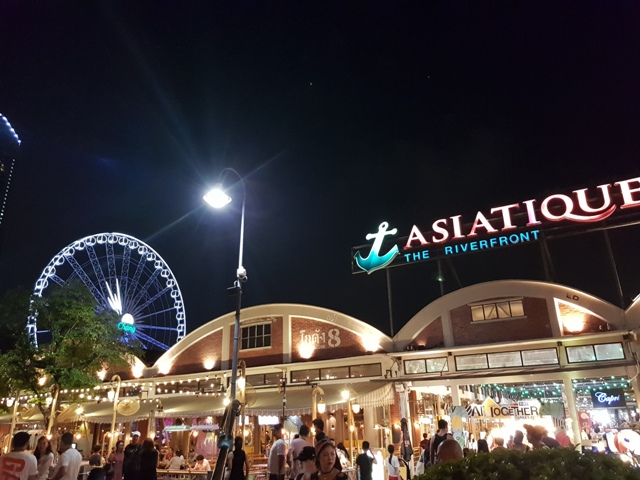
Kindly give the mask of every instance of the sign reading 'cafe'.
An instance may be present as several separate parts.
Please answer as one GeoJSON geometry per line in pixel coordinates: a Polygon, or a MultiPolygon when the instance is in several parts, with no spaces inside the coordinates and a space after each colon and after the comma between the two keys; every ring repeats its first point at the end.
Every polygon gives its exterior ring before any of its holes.
{"type": "Polygon", "coordinates": [[[610,217],[618,210],[640,208],[640,177],[613,183],[600,185],[591,193],[588,188],[575,190],[569,194],[553,194],[541,200],[534,199],[492,208],[487,212],[478,211],[473,221],[465,223],[461,214],[435,220],[429,230],[424,230],[414,224],[407,236],[396,238],[398,230],[385,221],[380,224],[377,232],[367,234],[366,239],[374,242],[369,245],[352,248],[352,273],[369,273],[387,267],[407,264],[455,255],[537,241],[541,236],[542,229],[547,225],[560,222],[581,224],[599,222],[610,217]]]}

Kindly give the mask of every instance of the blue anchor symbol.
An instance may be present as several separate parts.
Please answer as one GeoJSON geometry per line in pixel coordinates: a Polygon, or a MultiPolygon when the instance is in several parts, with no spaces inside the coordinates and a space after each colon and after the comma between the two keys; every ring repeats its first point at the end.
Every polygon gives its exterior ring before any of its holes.
{"type": "Polygon", "coordinates": [[[383,268],[391,263],[399,253],[398,245],[396,245],[387,253],[381,256],[379,255],[385,235],[395,235],[397,232],[397,228],[387,231],[389,225],[388,222],[384,222],[379,225],[378,233],[367,234],[366,239],[370,240],[374,239],[370,254],[364,259],[358,251],[355,255],[355,260],[357,265],[363,270],[370,274],[374,271],[383,268]]]}

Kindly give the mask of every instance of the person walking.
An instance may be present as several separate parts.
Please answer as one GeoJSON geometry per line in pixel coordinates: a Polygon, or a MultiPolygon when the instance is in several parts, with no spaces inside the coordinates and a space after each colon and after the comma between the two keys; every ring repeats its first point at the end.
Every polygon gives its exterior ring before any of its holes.
{"type": "Polygon", "coordinates": [[[73,434],[70,432],[65,432],[60,439],[60,449],[61,453],[54,473],[50,480],[77,480],[82,460],[82,456],[76,449],[72,447],[73,441],[73,434]]]}
{"type": "Polygon", "coordinates": [[[36,480],[38,477],[38,463],[34,455],[26,451],[29,443],[30,435],[26,432],[18,432],[13,436],[12,443],[12,449],[10,453],[0,456],[0,478],[4,479],[29,480],[36,480]]]}
{"type": "Polygon", "coordinates": [[[240,436],[236,436],[234,440],[234,450],[227,455],[227,467],[230,472],[229,480],[244,480],[248,478],[249,472],[249,465],[246,453],[243,449],[243,438],[240,436]]]}
{"type": "Polygon", "coordinates": [[[305,425],[301,425],[299,432],[299,438],[291,440],[287,457],[290,468],[289,473],[289,479],[294,480],[303,470],[301,462],[297,460],[304,447],[310,446],[310,429],[305,425]]]}
{"type": "Polygon", "coordinates": [[[101,454],[102,447],[100,444],[96,444],[92,449],[88,461],[90,466],[95,466],[102,467],[104,463],[104,460],[101,454]]]}
{"type": "Polygon", "coordinates": [[[528,445],[524,444],[524,433],[520,430],[516,430],[514,435],[512,447],[510,449],[519,451],[524,452],[530,451],[530,447],[528,445]]]}
{"type": "Polygon", "coordinates": [[[295,460],[301,464],[302,468],[302,472],[298,474],[294,480],[310,480],[313,474],[317,473],[317,469],[315,461],[315,447],[311,446],[305,446],[295,460]]]}
{"type": "Polygon", "coordinates": [[[477,452],[480,453],[489,453],[489,449],[488,442],[484,439],[479,439],[477,443],[477,452]]]}
{"type": "Polygon", "coordinates": [[[393,444],[389,444],[387,448],[389,455],[385,463],[387,468],[389,480],[399,480],[400,474],[400,463],[398,457],[395,456],[395,448],[393,444]]]}
{"type": "Polygon", "coordinates": [[[324,432],[324,422],[321,418],[317,418],[312,421],[312,424],[315,430],[314,446],[316,446],[318,442],[323,441],[327,438],[326,434],[324,432]]]}
{"type": "Polygon", "coordinates": [[[123,480],[124,449],[124,441],[118,440],[115,446],[115,451],[110,454],[107,461],[111,466],[111,476],[112,480],[123,480]]]}
{"type": "Polygon", "coordinates": [[[36,458],[37,462],[38,475],[37,480],[46,480],[48,477],[53,463],[54,457],[49,439],[45,436],[41,436],[38,440],[35,449],[33,453],[36,458]]]}
{"type": "Polygon", "coordinates": [[[431,440],[430,445],[430,461],[433,466],[437,463],[438,448],[440,444],[444,441],[448,439],[452,439],[453,437],[448,431],[448,422],[441,418],[438,422],[438,431],[434,435],[431,440]]]}
{"type": "Polygon", "coordinates": [[[159,462],[159,454],[155,447],[153,440],[146,438],[144,441],[140,450],[140,461],[139,478],[142,480],[157,480],[157,470],[159,462]]]}
{"type": "Polygon", "coordinates": [[[282,431],[283,427],[282,424],[275,424],[272,429],[272,434],[275,439],[269,453],[268,462],[268,468],[269,480],[284,480],[286,452],[286,445],[282,439],[282,431]]]}
{"type": "Polygon", "coordinates": [[[140,458],[140,452],[141,446],[139,443],[140,432],[134,431],[131,437],[131,442],[124,450],[123,474],[126,480],[139,480],[140,458]]]}
{"type": "Polygon", "coordinates": [[[451,438],[440,442],[438,449],[437,455],[438,463],[443,464],[458,460],[464,457],[463,451],[461,447],[456,440],[451,438]]]}
{"type": "Polygon", "coordinates": [[[361,480],[372,480],[372,473],[373,469],[372,465],[377,463],[377,461],[369,449],[370,445],[368,441],[363,441],[362,446],[362,451],[356,459],[356,478],[359,478],[361,480]]]}

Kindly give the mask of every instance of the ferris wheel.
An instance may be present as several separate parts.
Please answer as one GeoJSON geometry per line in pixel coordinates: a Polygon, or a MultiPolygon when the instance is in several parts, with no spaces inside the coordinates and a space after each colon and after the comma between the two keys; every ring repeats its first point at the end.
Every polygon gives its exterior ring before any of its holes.
{"type": "MultiPolygon", "coordinates": [[[[184,304],[178,284],[170,268],[158,253],[142,241],[128,235],[119,233],[101,233],[82,238],[68,245],[52,258],[35,284],[34,295],[41,297],[53,283],[63,287],[75,281],[81,281],[102,308],[113,310],[119,316],[118,329],[125,331],[125,337],[137,340],[147,350],[167,350],[186,335],[184,304]]],[[[28,318],[27,330],[36,347],[40,336],[44,339],[47,332],[39,331],[37,327],[37,314],[28,318]]]]}

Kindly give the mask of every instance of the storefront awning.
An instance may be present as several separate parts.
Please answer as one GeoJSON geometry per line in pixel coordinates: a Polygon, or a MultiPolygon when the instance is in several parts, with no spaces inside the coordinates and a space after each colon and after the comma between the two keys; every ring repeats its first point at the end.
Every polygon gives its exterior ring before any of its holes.
{"type": "MultiPolygon", "coordinates": [[[[380,386],[380,383],[367,381],[349,384],[342,384],[320,385],[324,392],[322,397],[329,411],[347,407],[346,403],[342,397],[342,391],[349,388],[352,401],[357,401],[362,407],[375,407],[393,403],[394,398],[392,385],[380,386]]],[[[283,394],[276,391],[258,391],[255,396],[255,401],[251,404],[252,399],[248,399],[250,404],[245,409],[246,414],[253,415],[281,415],[283,410],[283,394]]],[[[291,415],[312,414],[312,386],[301,385],[288,387],[286,393],[285,415],[291,415]]]]}
{"type": "MultiPolygon", "coordinates": [[[[159,408],[155,400],[140,401],[140,408],[132,415],[123,415],[117,411],[116,422],[127,423],[148,418],[152,409],[157,418],[196,417],[222,415],[224,411],[223,397],[187,395],[177,395],[169,397],[157,397],[163,407],[159,408]]],[[[392,384],[385,384],[381,386],[380,382],[363,381],[347,384],[339,383],[320,386],[325,393],[321,396],[330,411],[347,407],[341,393],[346,389],[350,391],[352,401],[359,403],[363,408],[384,406],[394,402],[394,393],[392,384]]],[[[273,388],[263,389],[257,388],[249,395],[248,404],[245,408],[245,415],[282,415],[283,395],[273,388]]],[[[285,415],[300,415],[312,413],[312,385],[294,385],[286,388],[285,415]]],[[[84,421],[94,423],[111,423],[113,411],[113,402],[88,402],[83,405],[83,412],[80,416],[74,412],[67,418],[67,422],[84,421]]],[[[42,421],[42,417],[39,413],[28,419],[18,419],[21,423],[42,421]]],[[[11,423],[11,414],[0,416],[0,423],[11,423]]]]}

